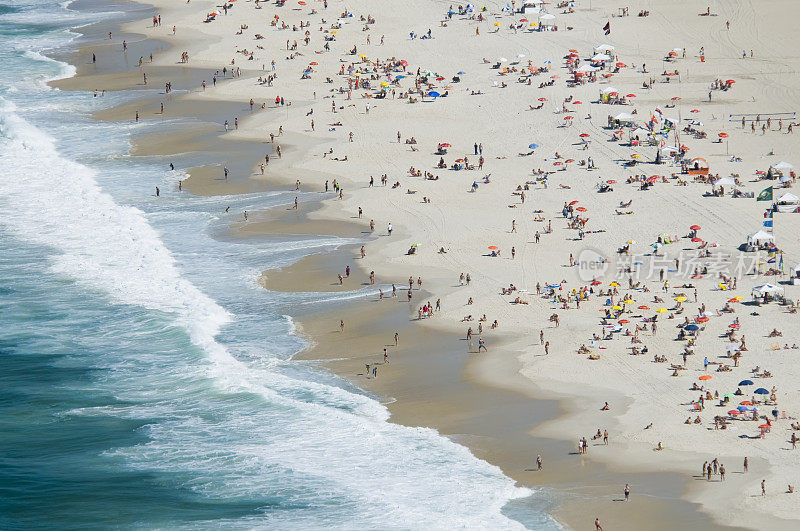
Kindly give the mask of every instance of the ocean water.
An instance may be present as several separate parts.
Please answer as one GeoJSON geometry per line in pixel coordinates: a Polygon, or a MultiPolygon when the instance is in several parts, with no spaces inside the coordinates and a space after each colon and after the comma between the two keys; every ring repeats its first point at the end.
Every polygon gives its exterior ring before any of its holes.
{"type": "Polygon", "coordinates": [[[222,214],[226,205],[235,213],[287,202],[275,193],[201,199],[173,191],[179,175],[165,170],[165,161],[127,158],[131,133],[154,126],[143,124],[97,124],[87,118],[91,111],[125,101],[131,94],[109,94],[104,98],[49,89],[45,81],[75,73],[71,66],[48,58],[46,53],[76,37],[68,28],[89,22],[89,17],[53,0],[0,0],[0,233],[0,529],[136,527],[146,528],[349,529],[555,528],[536,492],[518,488],[498,470],[434,431],[391,425],[386,408],[372,397],[310,363],[291,360],[303,344],[280,309],[291,304],[336,304],[330,295],[268,293],[255,284],[260,270],[344,243],[328,236],[231,242],[218,236],[232,219],[222,214]],[[153,197],[154,186],[162,188],[162,198],[153,197]]]}

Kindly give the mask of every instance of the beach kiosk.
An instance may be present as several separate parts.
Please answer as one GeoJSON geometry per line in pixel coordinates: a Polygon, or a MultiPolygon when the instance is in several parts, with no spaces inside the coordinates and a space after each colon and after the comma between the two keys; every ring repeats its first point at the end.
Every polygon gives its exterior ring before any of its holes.
{"type": "Polygon", "coordinates": [[[709,172],[709,165],[707,161],[702,158],[698,157],[691,160],[687,168],[687,173],[690,175],[700,175],[707,176],[709,172]]]}
{"type": "Polygon", "coordinates": [[[748,251],[752,251],[772,245],[774,245],[775,239],[774,235],[765,231],[761,230],[760,231],[747,235],[746,250],[748,251]]]}

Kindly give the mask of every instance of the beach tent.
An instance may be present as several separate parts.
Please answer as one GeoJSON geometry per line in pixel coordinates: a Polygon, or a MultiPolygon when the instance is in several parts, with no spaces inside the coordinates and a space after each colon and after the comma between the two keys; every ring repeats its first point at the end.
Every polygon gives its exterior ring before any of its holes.
{"type": "Polygon", "coordinates": [[[767,284],[760,285],[753,288],[753,293],[757,294],[762,296],[768,294],[782,293],[785,289],[783,287],[775,285],[769,283],[765,283],[767,284]]]}
{"type": "Polygon", "coordinates": [[[784,193],[777,201],[778,204],[789,204],[796,205],[800,202],[800,198],[791,193],[784,193]]]}
{"type": "Polygon", "coordinates": [[[788,162],[782,161],[776,164],[769,166],[774,169],[782,172],[787,170],[791,170],[794,166],[788,162]]]}
{"type": "Polygon", "coordinates": [[[606,54],[598,53],[591,58],[591,61],[597,62],[606,61],[610,60],[612,58],[606,54]]]}
{"type": "Polygon", "coordinates": [[[622,122],[629,122],[634,120],[634,116],[632,114],[624,112],[621,112],[613,117],[613,119],[622,122]]]}
{"type": "Polygon", "coordinates": [[[596,71],[598,70],[598,68],[590,65],[588,64],[583,64],[578,68],[574,71],[581,73],[586,73],[596,71]]]}
{"type": "Polygon", "coordinates": [[[747,243],[751,245],[758,245],[769,242],[774,242],[775,239],[773,234],[761,230],[757,232],[747,236],[747,243]]]}
{"type": "Polygon", "coordinates": [[[615,88],[611,86],[609,86],[602,90],[601,93],[606,95],[616,93],[620,92],[615,88]]]}
{"type": "Polygon", "coordinates": [[[539,17],[539,21],[542,26],[553,26],[555,23],[555,15],[554,15],[547,13],[545,14],[544,14],[539,17]]]}
{"type": "Polygon", "coordinates": [[[614,50],[615,48],[614,46],[607,44],[603,44],[594,48],[595,53],[607,53],[614,50]]]}
{"type": "Polygon", "coordinates": [[[714,182],[713,185],[716,186],[730,186],[734,185],[735,186],[736,184],[734,180],[728,177],[722,177],[714,182]]]}

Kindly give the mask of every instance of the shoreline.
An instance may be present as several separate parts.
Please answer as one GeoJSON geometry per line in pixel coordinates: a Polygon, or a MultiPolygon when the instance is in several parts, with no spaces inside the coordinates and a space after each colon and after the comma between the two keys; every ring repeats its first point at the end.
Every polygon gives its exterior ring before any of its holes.
{"type": "MultiPolygon", "coordinates": [[[[513,393],[520,395],[513,398],[508,395],[497,401],[496,407],[502,410],[502,406],[511,403],[516,403],[520,411],[531,405],[528,400],[532,397],[536,397],[536,403],[541,403],[541,397],[551,394],[553,390],[564,386],[557,381],[547,382],[538,379],[535,387],[531,384],[530,380],[519,375],[519,371],[502,358],[509,355],[515,358],[525,349],[520,343],[525,343],[525,338],[519,339],[506,340],[503,345],[498,347],[501,351],[486,359],[478,359],[467,362],[458,372],[466,373],[468,377],[464,378],[467,384],[488,389],[498,389],[509,388],[513,389],[513,393]]],[[[464,426],[470,426],[469,422],[462,419],[460,422],[452,420],[453,411],[439,412],[425,411],[425,415],[417,416],[418,412],[413,411],[414,407],[418,407],[423,404],[408,404],[410,396],[406,396],[404,401],[403,395],[407,395],[409,387],[419,391],[419,384],[410,385],[409,380],[419,380],[420,374],[411,375],[401,372],[391,378],[379,378],[381,385],[373,390],[381,396],[393,396],[398,400],[388,405],[392,413],[392,421],[407,425],[419,425],[420,419],[434,419],[424,421],[427,425],[444,424],[443,436],[448,434],[448,426],[452,426],[453,432],[464,426]]],[[[335,202],[329,201],[324,203],[320,202],[320,209],[312,212],[305,221],[290,220],[280,216],[276,220],[273,214],[265,213],[263,222],[257,218],[262,214],[256,214],[253,221],[262,224],[253,229],[252,224],[240,234],[236,234],[239,229],[233,229],[231,233],[233,237],[243,237],[242,234],[251,235],[259,235],[268,232],[272,234],[288,233],[283,231],[292,230],[291,235],[300,233],[320,235],[319,231],[323,228],[331,228],[328,224],[341,220],[341,216],[344,206],[336,207],[335,202]]],[[[345,246],[345,250],[334,251],[334,255],[338,257],[341,252],[346,255],[342,258],[331,259],[329,255],[314,255],[304,259],[298,264],[285,268],[286,275],[281,278],[280,282],[285,282],[289,287],[288,291],[300,291],[299,287],[306,283],[312,287],[319,288],[323,292],[324,282],[307,280],[309,275],[318,277],[322,273],[324,266],[337,266],[350,261],[353,252],[345,246]],[[295,279],[289,278],[296,275],[295,279]],[[297,272],[292,270],[296,268],[297,272]]],[[[597,509],[598,514],[604,514],[598,507],[607,502],[608,492],[602,488],[590,493],[583,492],[583,496],[594,498],[594,506],[585,499],[573,500],[571,505],[581,507],[585,513],[580,516],[576,517],[573,509],[568,509],[569,503],[565,504],[561,512],[557,507],[554,513],[558,516],[562,513],[559,520],[576,528],[586,524],[588,516],[591,510],[597,509]]],[[[540,438],[553,439],[569,425],[592,422],[587,419],[581,419],[581,414],[574,411],[561,412],[554,418],[545,420],[537,419],[529,429],[522,430],[523,434],[532,431],[540,438]]],[[[399,322],[397,316],[393,317],[382,316],[387,319],[395,326],[403,325],[403,330],[410,330],[408,334],[404,333],[403,336],[416,334],[424,336],[427,342],[423,341],[418,346],[420,350],[438,342],[437,348],[441,351],[448,352],[447,359],[453,362],[456,356],[453,348],[433,336],[444,334],[452,341],[455,337],[455,327],[445,327],[444,330],[432,331],[426,326],[419,329],[412,329],[406,314],[406,323],[399,322]]],[[[209,187],[208,183],[195,188],[189,183],[187,190],[191,193],[202,195],[209,193],[213,195],[220,194],[245,193],[249,190],[259,190],[264,189],[265,185],[262,181],[248,177],[241,178],[245,170],[237,172],[240,180],[238,184],[221,183],[217,186],[209,187]],[[254,181],[258,184],[249,189],[250,181],[254,181]],[[247,183],[242,187],[241,182],[247,183]]],[[[332,354],[321,354],[319,346],[323,339],[330,333],[321,322],[329,320],[331,311],[325,316],[315,316],[316,320],[305,323],[302,318],[299,320],[301,332],[309,334],[314,344],[308,351],[300,354],[298,359],[324,359],[332,354]]],[[[689,471],[689,460],[693,459],[693,463],[697,461],[697,454],[679,459],[680,463],[676,468],[680,476],[665,482],[670,484],[668,489],[669,495],[679,495],[685,497],[689,495],[684,488],[688,488],[691,495],[703,501],[705,497],[695,492],[691,481],[682,476],[689,471]]],[[[632,465],[630,455],[616,457],[609,456],[601,458],[603,465],[594,463],[589,466],[600,467],[608,466],[611,470],[616,470],[640,467],[648,468],[648,460],[638,456],[632,465]]],[[[492,455],[492,450],[486,448],[486,443],[480,441],[481,437],[488,437],[488,434],[480,435],[456,437],[457,441],[469,447],[475,455],[490,462],[503,460],[492,455]]],[[[670,514],[670,509],[660,509],[656,507],[649,507],[650,514],[632,515],[627,515],[627,522],[631,524],[638,522],[639,526],[646,523],[653,514],[670,514]]],[[[360,386],[360,380],[354,378],[348,362],[337,361],[331,364],[331,368],[334,372],[360,386]]],[[[194,147],[201,147],[214,134],[209,134],[208,138],[179,139],[175,141],[174,147],[166,151],[182,152],[180,145],[190,145],[194,147]]],[[[520,479],[521,473],[513,470],[515,462],[499,465],[511,477],[523,484],[536,485],[536,481],[520,479]]],[[[135,154],[143,156],[157,154],[152,152],[155,145],[160,143],[156,139],[147,146],[147,142],[138,143],[135,149],[135,154]]],[[[293,181],[296,174],[300,174],[301,170],[297,169],[269,182],[277,185],[276,181],[282,186],[290,185],[293,181]]],[[[308,151],[309,147],[300,147],[297,151],[287,150],[288,158],[300,162],[308,151]]],[[[365,322],[374,322],[379,321],[381,317],[373,317],[368,311],[366,315],[355,318],[357,328],[361,329],[365,322]]],[[[347,231],[351,230],[356,233],[347,237],[358,237],[357,231],[353,229],[346,229],[347,223],[331,231],[332,235],[339,236],[347,231]]],[[[443,285],[446,274],[443,270],[434,269],[434,283],[443,285]]],[[[570,438],[563,434],[553,446],[563,452],[563,448],[570,438]]],[[[612,476],[625,477],[619,472],[594,472],[601,477],[607,478],[612,476]]],[[[569,395],[556,400],[561,407],[570,400],[574,401],[577,395],[569,395]]],[[[358,306],[351,305],[345,310],[350,315],[358,315],[358,306]]],[[[363,343],[355,343],[355,350],[369,351],[370,347],[363,343]]],[[[640,472],[636,474],[653,475],[652,481],[656,481],[661,472],[640,472]]],[[[617,447],[617,453],[629,454],[630,447],[617,447]]],[[[612,522],[614,517],[609,514],[602,518],[604,522],[612,522]]],[[[385,252],[384,245],[378,244],[378,254],[385,252]]],[[[582,476],[573,475],[571,481],[579,482],[582,476]]],[[[122,115],[109,116],[100,119],[118,119],[122,115]]],[[[255,151],[255,146],[241,149],[244,151],[255,151]]],[[[587,396],[596,396],[605,392],[597,393],[587,393],[587,396]]],[[[344,177],[338,177],[344,182],[353,183],[344,177]]],[[[567,459],[560,459],[558,464],[567,463],[567,459]]],[[[371,392],[371,381],[365,387],[371,392]]],[[[338,350],[345,350],[345,345],[340,345],[338,350]]],[[[303,201],[302,205],[306,208],[310,204],[303,201]]],[[[545,403],[554,403],[551,397],[545,403]]],[[[399,229],[405,229],[401,224],[397,223],[399,229]]],[[[354,345],[348,345],[346,349],[352,349],[354,345]]],[[[477,431],[473,423],[471,431],[477,431]]],[[[210,175],[203,180],[212,180],[210,175]]],[[[520,362],[520,367],[525,367],[525,363],[520,362]]],[[[720,515],[715,515],[717,519],[724,518],[720,515]]],[[[520,454],[522,450],[517,449],[515,453],[520,454]]],[[[703,503],[714,503],[712,499],[703,503]]],[[[686,511],[686,506],[681,505],[682,510],[686,511]]],[[[704,507],[704,513],[711,509],[704,507]]],[[[706,516],[702,516],[699,521],[703,521],[706,516]]],[[[381,328],[375,323],[374,328],[381,328]]],[[[168,67],[164,72],[170,72],[168,67]]],[[[553,489],[558,492],[558,486],[553,489]]],[[[411,367],[405,369],[410,372],[411,367]]],[[[620,488],[615,484],[613,488],[620,488]]],[[[390,313],[399,313],[399,310],[390,313]]],[[[244,130],[245,123],[241,125],[244,130]]],[[[607,508],[601,510],[608,512],[607,508]]],[[[595,452],[592,452],[594,460],[595,452]]],[[[521,436],[515,435],[516,439],[521,436]]],[[[522,445],[520,441],[516,444],[522,445]]],[[[463,416],[463,412],[458,414],[463,416]]],[[[454,436],[454,432],[449,435],[454,436]]],[[[428,280],[426,276],[426,285],[428,280]]]]}

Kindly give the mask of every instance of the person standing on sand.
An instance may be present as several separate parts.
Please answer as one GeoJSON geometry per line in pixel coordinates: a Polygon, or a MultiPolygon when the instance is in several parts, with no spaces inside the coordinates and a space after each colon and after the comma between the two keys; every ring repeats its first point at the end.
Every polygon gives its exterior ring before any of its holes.
{"type": "Polygon", "coordinates": [[[596,518],[595,521],[595,525],[596,531],[603,531],[599,518],[596,518]]]}
{"type": "Polygon", "coordinates": [[[548,340],[544,345],[545,355],[549,355],[549,348],[550,344],[548,340]]]}
{"type": "Polygon", "coordinates": [[[343,332],[345,326],[343,320],[340,320],[340,325],[339,323],[340,331],[341,332],[343,332]]]}
{"type": "Polygon", "coordinates": [[[540,471],[542,470],[543,461],[541,455],[537,455],[537,470],[540,471]]]}
{"type": "Polygon", "coordinates": [[[630,488],[629,484],[626,484],[624,488],[624,497],[626,502],[629,501],[630,497],[630,488]]]}
{"type": "Polygon", "coordinates": [[[156,186],[155,189],[156,196],[159,197],[160,195],[160,191],[158,186],[156,186]]]}
{"type": "Polygon", "coordinates": [[[399,333],[395,332],[394,337],[394,342],[396,347],[398,346],[399,340],[399,333]]]}
{"type": "Polygon", "coordinates": [[[544,345],[544,334],[543,330],[540,330],[540,344],[544,345]]]}
{"type": "Polygon", "coordinates": [[[388,235],[391,236],[393,228],[391,222],[389,222],[387,228],[388,235]]]}
{"type": "Polygon", "coordinates": [[[761,495],[764,496],[765,496],[766,493],[765,488],[765,479],[762,479],[761,486],[761,495]]]}
{"type": "Polygon", "coordinates": [[[482,338],[483,337],[479,338],[479,344],[478,351],[480,354],[481,350],[488,352],[488,350],[486,347],[484,339],[482,338]]]}
{"type": "Polygon", "coordinates": [[[743,467],[743,471],[744,473],[748,472],[749,466],[748,456],[744,458],[743,467]]]}

